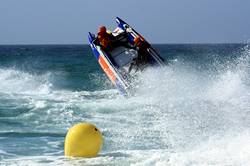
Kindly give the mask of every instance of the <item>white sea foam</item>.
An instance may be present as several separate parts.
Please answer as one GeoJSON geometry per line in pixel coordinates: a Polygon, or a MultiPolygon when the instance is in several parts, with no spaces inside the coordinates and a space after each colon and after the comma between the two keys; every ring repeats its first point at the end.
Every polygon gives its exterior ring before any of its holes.
{"type": "Polygon", "coordinates": [[[50,88],[52,85],[49,81],[50,73],[49,73],[42,75],[34,75],[24,72],[14,69],[0,69],[0,83],[1,81],[0,92],[2,93],[6,93],[10,94],[13,93],[19,94],[26,93],[45,94],[49,93],[50,92],[50,88]]]}
{"type": "MultiPolygon", "coordinates": [[[[67,128],[78,122],[91,122],[97,125],[104,134],[104,147],[99,157],[88,159],[70,159],[62,157],[62,153],[55,156],[49,156],[45,155],[32,157],[21,157],[5,160],[7,164],[18,163],[22,165],[58,165],[98,164],[117,165],[239,165],[250,165],[250,110],[249,49],[245,48],[244,52],[237,60],[220,71],[213,73],[205,71],[200,71],[175,60],[170,66],[160,69],[148,69],[140,78],[141,85],[137,87],[135,95],[129,98],[120,97],[115,89],[91,92],[87,91],[76,92],[60,90],[54,90],[46,74],[42,76],[33,75],[13,70],[0,70],[0,79],[7,81],[0,89],[1,93],[20,93],[27,92],[24,97],[31,107],[30,111],[15,118],[27,124],[32,131],[65,132],[67,128]],[[6,83],[13,83],[12,88],[16,87],[17,91],[12,90],[6,83]],[[45,85],[48,89],[42,90],[45,85]],[[36,95],[36,91],[41,92],[36,95]]],[[[57,141],[48,142],[49,147],[61,152],[60,145],[57,141]]]]}

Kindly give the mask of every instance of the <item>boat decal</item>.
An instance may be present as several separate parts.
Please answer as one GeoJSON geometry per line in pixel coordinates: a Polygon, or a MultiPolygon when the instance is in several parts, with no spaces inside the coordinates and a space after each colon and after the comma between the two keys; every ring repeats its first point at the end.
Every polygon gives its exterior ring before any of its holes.
{"type": "Polygon", "coordinates": [[[114,85],[116,84],[116,77],[114,73],[111,69],[110,67],[103,57],[103,56],[100,55],[99,58],[99,62],[102,68],[107,75],[114,85]]]}

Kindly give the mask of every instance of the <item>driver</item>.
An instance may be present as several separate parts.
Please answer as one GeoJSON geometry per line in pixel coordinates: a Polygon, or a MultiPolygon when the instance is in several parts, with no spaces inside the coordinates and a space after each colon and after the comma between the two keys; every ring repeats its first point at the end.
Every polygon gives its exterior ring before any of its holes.
{"type": "Polygon", "coordinates": [[[98,36],[97,36],[101,46],[106,50],[110,50],[114,48],[114,45],[113,44],[115,40],[115,37],[111,34],[113,33],[108,33],[105,26],[101,26],[99,27],[98,36]]]}
{"type": "Polygon", "coordinates": [[[117,47],[122,46],[129,49],[135,49],[135,47],[130,45],[128,41],[126,32],[124,32],[115,37],[109,30],[108,32],[105,26],[100,26],[98,33],[98,37],[97,35],[100,44],[105,51],[110,51],[117,47]],[[125,40],[121,40],[122,37],[125,40]]]}

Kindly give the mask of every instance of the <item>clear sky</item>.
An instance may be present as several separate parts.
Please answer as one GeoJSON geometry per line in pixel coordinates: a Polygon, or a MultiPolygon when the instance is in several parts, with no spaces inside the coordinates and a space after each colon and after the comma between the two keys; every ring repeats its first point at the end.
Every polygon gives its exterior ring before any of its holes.
{"type": "Polygon", "coordinates": [[[225,43],[245,42],[250,39],[250,0],[126,0],[122,1],[116,0],[0,0],[0,44],[87,44],[87,31],[96,32],[99,25],[106,25],[110,28],[115,27],[115,17],[119,16],[131,25],[152,43],[225,43]]]}

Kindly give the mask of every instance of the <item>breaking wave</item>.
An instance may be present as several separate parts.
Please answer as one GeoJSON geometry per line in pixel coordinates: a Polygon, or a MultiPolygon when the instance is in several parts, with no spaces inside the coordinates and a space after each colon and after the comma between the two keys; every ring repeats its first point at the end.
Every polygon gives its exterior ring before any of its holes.
{"type": "MultiPolygon", "coordinates": [[[[214,61],[209,64],[209,69],[205,67],[197,68],[196,64],[188,63],[181,59],[174,60],[166,68],[149,69],[142,74],[139,80],[140,84],[137,88],[134,96],[127,98],[123,97],[114,89],[109,89],[110,84],[101,90],[90,91],[86,90],[75,91],[62,89],[58,89],[54,83],[54,73],[50,72],[40,75],[32,74],[13,69],[0,69],[0,97],[1,108],[12,109],[12,112],[1,113],[1,118],[5,117],[5,121],[0,121],[2,128],[0,132],[2,136],[9,136],[10,141],[18,141],[13,145],[0,146],[0,156],[5,159],[3,163],[8,164],[21,163],[31,165],[44,162],[51,165],[58,164],[78,164],[153,165],[241,165],[250,163],[250,79],[249,75],[250,49],[246,45],[236,58],[227,62],[214,61]],[[73,124],[85,121],[94,123],[100,128],[104,135],[105,143],[102,151],[99,157],[91,159],[68,159],[63,157],[63,143],[66,130],[73,124]],[[21,148],[21,144],[27,138],[32,141],[29,146],[36,148],[27,158],[24,154],[29,153],[29,149],[16,152],[16,146],[21,148]],[[19,139],[12,135],[8,135],[10,131],[19,134],[19,139]],[[47,138],[41,133],[50,133],[47,138]],[[16,154],[13,158],[5,154],[16,154]],[[41,137],[40,142],[36,142],[37,137],[41,137]]],[[[95,75],[90,78],[99,79],[103,76],[95,75]]]]}

